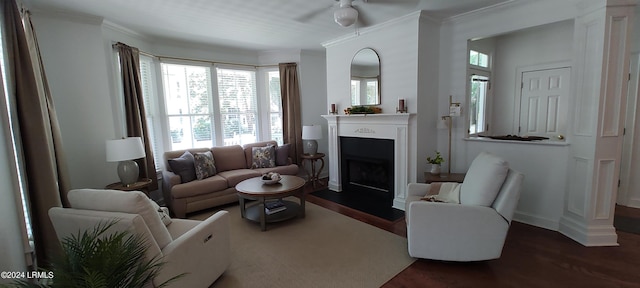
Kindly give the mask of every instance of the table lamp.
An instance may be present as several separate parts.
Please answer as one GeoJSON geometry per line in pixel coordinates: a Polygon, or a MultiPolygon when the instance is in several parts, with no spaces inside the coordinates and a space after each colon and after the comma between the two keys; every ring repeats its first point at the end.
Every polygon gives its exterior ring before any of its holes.
{"type": "Polygon", "coordinates": [[[302,138],[305,142],[303,143],[304,147],[305,153],[313,156],[317,153],[317,149],[318,145],[316,140],[322,139],[322,131],[320,125],[315,125],[311,126],[303,126],[302,134],[302,138]]]}
{"type": "Polygon", "coordinates": [[[106,158],[107,162],[119,162],[118,167],[118,175],[123,186],[127,187],[137,182],[139,174],[139,168],[137,163],[133,160],[145,157],[145,151],[140,137],[130,137],[126,138],[106,141],[106,158]]]}

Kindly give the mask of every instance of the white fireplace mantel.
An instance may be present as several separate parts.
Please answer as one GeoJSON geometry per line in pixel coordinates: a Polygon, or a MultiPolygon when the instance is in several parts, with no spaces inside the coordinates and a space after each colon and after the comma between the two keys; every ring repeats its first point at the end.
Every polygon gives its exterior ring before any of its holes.
{"type": "Polygon", "coordinates": [[[403,210],[407,193],[408,173],[408,153],[409,149],[408,132],[409,120],[413,114],[409,113],[399,113],[397,114],[367,114],[345,115],[322,115],[328,122],[328,134],[329,180],[328,186],[330,190],[342,192],[340,141],[340,137],[352,137],[386,139],[394,140],[394,189],[395,193],[392,207],[403,210]]]}

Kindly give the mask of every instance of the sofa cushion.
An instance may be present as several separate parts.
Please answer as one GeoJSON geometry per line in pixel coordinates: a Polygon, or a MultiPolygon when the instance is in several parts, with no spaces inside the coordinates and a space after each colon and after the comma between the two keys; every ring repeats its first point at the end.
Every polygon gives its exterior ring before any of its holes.
{"type": "Polygon", "coordinates": [[[224,171],[239,169],[245,169],[249,167],[246,164],[245,154],[242,147],[238,145],[232,145],[230,146],[218,146],[211,149],[213,153],[214,161],[216,165],[217,174],[224,171]]]}
{"type": "Polygon", "coordinates": [[[251,169],[259,168],[267,168],[276,166],[275,159],[275,146],[270,145],[263,147],[252,147],[252,160],[253,158],[251,169]]]}
{"type": "Polygon", "coordinates": [[[460,203],[466,205],[491,206],[497,195],[504,181],[509,169],[508,162],[505,160],[487,152],[482,152],[474,159],[467,173],[460,189],[460,203]]]}
{"type": "Polygon", "coordinates": [[[275,151],[276,157],[276,166],[284,166],[289,164],[288,160],[289,158],[290,144],[288,143],[281,146],[277,146],[275,151]]]}
{"type": "Polygon", "coordinates": [[[93,189],[76,189],[68,192],[67,196],[71,207],[77,209],[118,212],[134,214],[139,214],[144,220],[144,221],[161,250],[172,241],[171,236],[162,221],[158,213],[151,204],[152,200],[147,197],[143,192],[137,191],[128,191],[93,189]]]}
{"type": "Polygon", "coordinates": [[[226,171],[218,173],[218,175],[226,179],[229,187],[234,187],[240,182],[247,179],[261,176],[261,173],[255,170],[249,169],[237,169],[235,170],[226,171]]]}
{"type": "Polygon", "coordinates": [[[226,189],[228,186],[226,179],[218,175],[206,178],[202,180],[176,185],[172,187],[171,192],[172,197],[177,199],[212,193],[226,189]]]}
{"type": "Polygon", "coordinates": [[[211,152],[207,151],[202,153],[196,153],[194,156],[194,163],[196,176],[198,180],[200,180],[216,175],[216,169],[213,156],[211,152]]]}
{"type": "Polygon", "coordinates": [[[270,145],[276,146],[277,147],[278,145],[276,141],[270,140],[271,141],[266,141],[253,143],[245,144],[242,146],[244,150],[246,162],[246,167],[244,168],[251,168],[252,166],[253,160],[252,155],[253,157],[253,152],[252,148],[255,147],[264,147],[270,145]]]}
{"type": "Polygon", "coordinates": [[[194,162],[194,157],[189,151],[185,151],[180,157],[167,160],[173,172],[181,177],[182,183],[190,182],[196,179],[196,176],[194,162]]]}
{"type": "Polygon", "coordinates": [[[279,166],[268,168],[258,168],[253,170],[257,171],[260,175],[270,172],[274,172],[278,173],[282,175],[297,175],[299,171],[299,169],[298,165],[294,164],[288,164],[290,165],[283,166],[279,166]]]}

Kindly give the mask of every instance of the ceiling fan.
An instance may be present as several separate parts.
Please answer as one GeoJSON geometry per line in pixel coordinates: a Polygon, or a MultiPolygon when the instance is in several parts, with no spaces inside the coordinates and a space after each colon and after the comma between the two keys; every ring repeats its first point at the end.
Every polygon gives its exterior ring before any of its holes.
{"type": "MultiPolygon", "coordinates": [[[[352,5],[352,0],[339,0],[340,4],[340,8],[334,11],[334,21],[338,24],[343,27],[347,27],[353,25],[357,21],[359,12],[352,5]]],[[[366,3],[368,0],[361,0],[366,3]]]]}

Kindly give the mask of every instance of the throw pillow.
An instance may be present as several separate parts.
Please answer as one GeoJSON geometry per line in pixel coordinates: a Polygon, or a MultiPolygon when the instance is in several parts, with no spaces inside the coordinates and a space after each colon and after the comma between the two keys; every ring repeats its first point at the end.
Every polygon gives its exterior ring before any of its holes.
{"type": "Polygon", "coordinates": [[[207,151],[202,153],[196,153],[194,156],[194,164],[196,176],[198,180],[200,180],[216,175],[216,169],[213,156],[211,152],[207,151]]]}
{"type": "Polygon", "coordinates": [[[182,183],[186,183],[195,180],[196,176],[194,164],[194,157],[189,151],[185,151],[185,153],[179,157],[173,159],[169,159],[168,162],[173,172],[181,177],[182,183]]]}
{"type": "Polygon", "coordinates": [[[461,185],[459,183],[451,182],[442,182],[440,183],[432,183],[431,188],[425,196],[420,199],[423,200],[433,202],[440,202],[453,203],[460,204],[460,189],[461,185]]]}
{"type": "Polygon", "coordinates": [[[276,160],[276,164],[277,166],[281,166],[288,165],[289,152],[290,148],[290,144],[284,144],[284,145],[276,147],[275,154],[276,160]]]}
{"type": "Polygon", "coordinates": [[[495,199],[504,181],[508,172],[509,166],[507,161],[499,157],[487,152],[482,152],[473,160],[462,184],[460,192],[460,202],[465,205],[491,206],[495,199]]]}
{"type": "Polygon", "coordinates": [[[268,168],[276,166],[275,157],[275,146],[270,145],[263,147],[252,147],[252,168],[268,168]]]}

